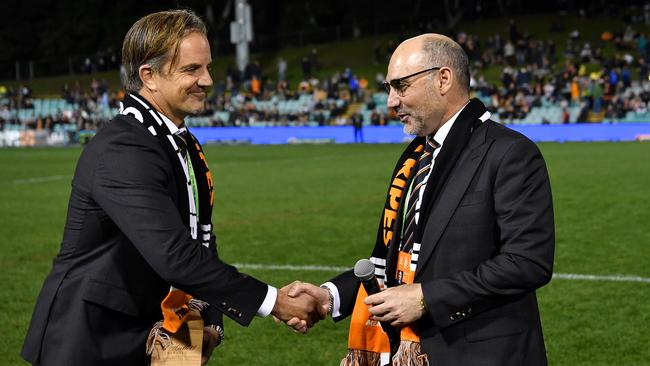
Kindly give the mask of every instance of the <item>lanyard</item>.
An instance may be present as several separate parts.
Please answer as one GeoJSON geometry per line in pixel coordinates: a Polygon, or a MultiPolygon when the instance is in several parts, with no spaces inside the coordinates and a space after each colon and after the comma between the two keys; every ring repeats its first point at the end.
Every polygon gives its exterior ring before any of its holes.
{"type": "Polygon", "coordinates": [[[188,169],[188,173],[189,173],[192,190],[194,202],[195,204],[195,209],[198,219],[199,208],[199,204],[197,187],[197,183],[192,163],[191,159],[189,156],[189,152],[185,154],[185,159],[188,169]]]}
{"type": "Polygon", "coordinates": [[[412,191],[413,185],[414,185],[415,177],[412,178],[414,179],[411,179],[405,199],[405,203],[406,205],[402,211],[402,218],[401,231],[400,238],[402,238],[404,234],[406,217],[408,208],[408,202],[409,202],[412,191]]]}

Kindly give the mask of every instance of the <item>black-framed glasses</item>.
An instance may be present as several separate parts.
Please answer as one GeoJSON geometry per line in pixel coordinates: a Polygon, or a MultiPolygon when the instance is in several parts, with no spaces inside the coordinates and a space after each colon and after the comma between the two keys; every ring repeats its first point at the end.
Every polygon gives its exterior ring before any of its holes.
{"type": "Polygon", "coordinates": [[[403,97],[406,90],[409,85],[408,83],[405,83],[406,80],[415,76],[428,72],[436,70],[441,69],[441,67],[432,67],[406,76],[388,81],[384,81],[382,84],[389,95],[391,88],[396,91],[398,95],[403,97]]]}

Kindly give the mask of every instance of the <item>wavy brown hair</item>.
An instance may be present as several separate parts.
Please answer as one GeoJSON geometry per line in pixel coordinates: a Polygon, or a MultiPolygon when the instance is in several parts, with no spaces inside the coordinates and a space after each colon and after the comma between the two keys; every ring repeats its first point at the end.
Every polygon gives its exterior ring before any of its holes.
{"type": "Polygon", "coordinates": [[[205,24],[192,10],[179,9],[158,12],[147,15],[138,20],[128,31],[123,42],[122,53],[122,63],[126,70],[124,84],[126,91],[137,92],[142,88],[142,81],[139,76],[139,68],[143,65],[149,65],[155,73],[164,73],[163,66],[171,60],[168,72],[172,69],[178,58],[179,47],[184,36],[191,32],[198,32],[206,36],[207,32],[205,24]]]}

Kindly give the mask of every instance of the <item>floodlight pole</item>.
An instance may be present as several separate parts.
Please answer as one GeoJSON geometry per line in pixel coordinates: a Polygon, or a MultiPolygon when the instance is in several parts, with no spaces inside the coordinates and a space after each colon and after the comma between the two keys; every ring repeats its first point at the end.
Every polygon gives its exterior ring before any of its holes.
{"type": "Polygon", "coordinates": [[[246,0],[235,0],[235,21],[230,23],[231,43],[236,44],[236,56],[237,66],[240,72],[243,72],[249,61],[249,44],[253,39],[252,12],[251,7],[246,0]]]}

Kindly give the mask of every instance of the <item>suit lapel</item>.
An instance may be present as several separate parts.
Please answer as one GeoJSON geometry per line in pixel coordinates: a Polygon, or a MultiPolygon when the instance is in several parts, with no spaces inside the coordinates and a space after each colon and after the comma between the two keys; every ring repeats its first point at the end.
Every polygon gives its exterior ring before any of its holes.
{"type": "MultiPolygon", "coordinates": [[[[468,146],[460,157],[456,165],[437,198],[427,216],[427,220],[421,240],[422,244],[417,265],[418,269],[424,267],[431,256],[451,218],[463,197],[477,170],[491,145],[492,141],[485,141],[487,129],[487,123],[483,123],[473,135],[468,146]]],[[[415,279],[418,279],[422,271],[416,270],[415,279]]]]}

